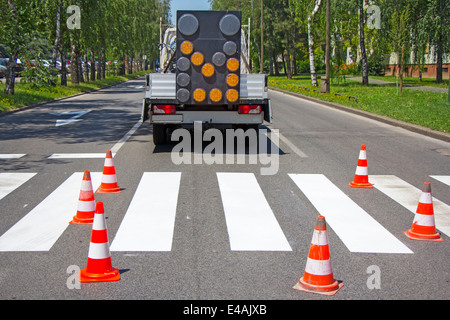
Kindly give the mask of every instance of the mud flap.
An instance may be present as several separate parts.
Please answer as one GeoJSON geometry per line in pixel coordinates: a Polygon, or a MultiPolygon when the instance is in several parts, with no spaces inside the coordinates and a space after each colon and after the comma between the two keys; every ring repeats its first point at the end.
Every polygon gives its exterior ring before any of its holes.
{"type": "Polygon", "coordinates": [[[272,111],[271,106],[270,99],[266,101],[268,102],[262,105],[262,110],[264,113],[264,120],[269,123],[271,124],[273,119],[272,111]]]}
{"type": "Polygon", "coordinates": [[[144,122],[149,119],[149,104],[147,104],[146,99],[143,99],[142,109],[141,114],[141,122],[144,122]]]}

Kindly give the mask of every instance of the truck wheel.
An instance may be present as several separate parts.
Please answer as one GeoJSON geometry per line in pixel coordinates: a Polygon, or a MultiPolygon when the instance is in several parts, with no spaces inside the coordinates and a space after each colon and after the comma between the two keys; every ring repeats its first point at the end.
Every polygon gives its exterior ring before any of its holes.
{"type": "Polygon", "coordinates": [[[166,143],[167,139],[167,129],[165,125],[163,124],[153,124],[153,141],[155,145],[161,145],[166,143]]]}

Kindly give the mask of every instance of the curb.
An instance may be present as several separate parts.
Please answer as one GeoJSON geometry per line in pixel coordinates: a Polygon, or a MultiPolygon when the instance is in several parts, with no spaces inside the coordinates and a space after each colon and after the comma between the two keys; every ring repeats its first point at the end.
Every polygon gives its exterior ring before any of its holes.
{"type": "Polygon", "coordinates": [[[1,111],[0,113],[0,117],[8,115],[22,111],[30,109],[47,104],[79,96],[106,89],[129,81],[138,79],[142,77],[145,77],[145,75],[123,81],[103,87],[96,89],[94,89],[84,92],[77,93],[72,95],[66,96],[60,98],[56,98],[52,100],[48,100],[44,101],[34,104],[21,107],[11,110],[5,111],[1,111]]]}
{"type": "Polygon", "coordinates": [[[450,142],[450,134],[434,130],[417,125],[394,119],[385,116],[379,115],[362,110],[357,109],[334,103],[322,100],[292,92],[272,87],[269,87],[269,89],[297,97],[306,100],[318,103],[337,109],[355,114],[362,116],[388,124],[399,127],[417,133],[441,140],[446,142],[450,142]]]}

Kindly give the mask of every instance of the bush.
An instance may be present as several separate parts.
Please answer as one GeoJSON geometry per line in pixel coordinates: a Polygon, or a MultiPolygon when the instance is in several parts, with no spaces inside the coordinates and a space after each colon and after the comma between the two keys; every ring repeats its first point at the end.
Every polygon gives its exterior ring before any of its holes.
{"type": "MultiPolygon", "coordinates": [[[[367,60],[368,66],[368,72],[369,76],[382,76],[385,74],[384,71],[384,57],[380,55],[376,55],[372,54],[373,55],[368,56],[367,60]]],[[[361,60],[358,65],[358,69],[359,73],[362,73],[362,60],[361,60]]]]}
{"type": "Polygon", "coordinates": [[[48,87],[52,86],[56,86],[57,78],[57,70],[49,68],[43,65],[40,61],[36,60],[37,61],[27,61],[24,69],[22,73],[22,81],[29,84],[32,89],[39,89],[48,87]]]}

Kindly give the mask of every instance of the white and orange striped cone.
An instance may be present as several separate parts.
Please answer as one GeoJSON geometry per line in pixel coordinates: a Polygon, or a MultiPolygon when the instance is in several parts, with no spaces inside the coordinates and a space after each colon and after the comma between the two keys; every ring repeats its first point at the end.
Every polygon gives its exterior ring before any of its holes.
{"type": "Polygon", "coordinates": [[[101,184],[96,193],[120,193],[120,189],[118,185],[115,169],[112,155],[111,150],[107,150],[102,177],[101,184]]]}
{"type": "Polygon", "coordinates": [[[432,201],[431,186],[429,182],[425,182],[416,212],[414,220],[411,228],[403,233],[410,239],[415,240],[443,241],[440,235],[436,230],[435,224],[433,203],[432,201]]]}
{"type": "Polygon", "coordinates": [[[95,211],[95,199],[91,179],[90,173],[87,169],[84,173],[81,186],[79,195],[79,199],[77,209],[77,213],[69,223],[72,224],[92,224],[93,222],[95,211]]]}
{"type": "Polygon", "coordinates": [[[357,188],[373,188],[373,186],[368,180],[368,172],[367,159],[366,146],[364,143],[361,147],[359,157],[357,164],[356,173],[355,171],[354,181],[353,181],[348,184],[352,187],[357,188]]]}
{"type": "Polygon", "coordinates": [[[81,283],[99,282],[116,281],[120,280],[120,274],[118,269],[112,267],[111,256],[110,254],[109,243],[104,212],[103,202],[97,202],[96,207],[88,255],[87,266],[85,269],[80,270],[79,278],[81,283]]]}
{"type": "Polygon", "coordinates": [[[297,290],[331,296],[333,295],[342,288],[343,284],[334,279],[333,274],[330,257],[326,227],[325,216],[318,216],[312,239],[304,274],[293,288],[297,290]]]}

